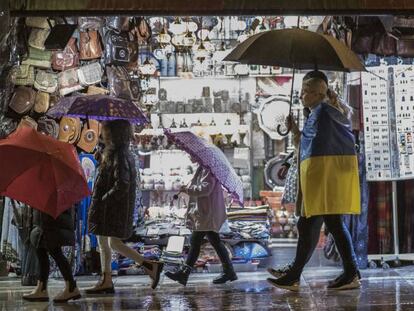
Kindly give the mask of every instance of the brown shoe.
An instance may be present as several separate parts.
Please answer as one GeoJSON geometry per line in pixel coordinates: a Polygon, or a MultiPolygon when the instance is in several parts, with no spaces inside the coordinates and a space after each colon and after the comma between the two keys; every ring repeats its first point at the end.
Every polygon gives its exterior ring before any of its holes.
{"type": "Polygon", "coordinates": [[[81,295],[77,286],[75,282],[71,289],[71,287],[69,282],[65,282],[65,286],[64,290],[57,295],[53,300],[54,303],[65,303],[70,300],[76,300],[81,298],[81,295]]]}
{"type": "Polygon", "coordinates": [[[36,302],[49,301],[49,298],[47,289],[43,282],[39,281],[38,280],[36,288],[30,293],[22,296],[23,299],[27,301],[36,302]]]}
{"type": "Polygon", "coordinates": [[[114,289],[114,284],[113,284],[111,276],[110,277],[108,273],[103,273],[101,280],[99,280],[97,284],[94,286],[85,290],[85,293],[90,294],[111,294],[115,292],[114,289]]]}

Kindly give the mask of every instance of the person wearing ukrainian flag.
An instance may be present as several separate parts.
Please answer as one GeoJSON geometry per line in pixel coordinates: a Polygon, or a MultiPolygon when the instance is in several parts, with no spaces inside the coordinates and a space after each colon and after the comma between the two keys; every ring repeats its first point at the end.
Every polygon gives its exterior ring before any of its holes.
{"type": "Polygon", "coordinates": [[[339,100],[336,94],[328,88],[328,80],[325,74],[319,71],[313,71],[306,74],[303,80],[301,98],[303,106],[311,111],[304,125],[302,132],[300,132],[292,117],[288,116],[287,127],[292,130],[299,150],[299,160],[298,193],[296,202],[297,212],[300,217],[298,223],[298,230],[299,236],[296,254],[293,263],[281,269],[269,269],[270,273],[277,278],[267,278],[268,282],[279,288],[295,291],[299,290],[300,276],[305,265],[310,258],[317,244],[321,227],[323,222],[333,236],[343,264],[343,273],[334,280],[329,282],[328,289],[339,290],[360,288],[360,274],[357,267],[355,254],[350,234],[342,219],[342,214],[360,214],[360,199],[358,165],[354,139],[349,120],[351,110],[349,106],[339,100]]]}

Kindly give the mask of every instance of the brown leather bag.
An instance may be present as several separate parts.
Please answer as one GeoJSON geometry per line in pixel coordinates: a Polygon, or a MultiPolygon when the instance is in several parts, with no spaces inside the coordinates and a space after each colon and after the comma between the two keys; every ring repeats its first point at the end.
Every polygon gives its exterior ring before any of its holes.
{"type": "Polygon", "coordinates": [[[34,111],[37,113],[41,114],[46,113],[49,108],[49,100],[50,96],[49,93],[39,91],[36,95],[34,107],[34,111]]]}
{"type": "Polygon", "coordinates": [[[61,71],[68,69],[75,68],[73,67],[78,67],[79,63],[79,54],[76,42],[76,38],[72,37],[69,41],[64,50],[62,51],[54,51],[52,54],[52,67],[54,70],[61,71]]]}
{"type": "Polygon", "coordinates": [[[80,59],[83,60],[87,60],[99,58],[102,56],[102,47],[99,32],[95,30],[90,30],[86,32],[80,32],[80,59]]]}
{"type": "Polygon", "coordinates": [[[59,126],[56,122],[56,121],[45,116],[42,117],[38,119],[38,131],[46,135],[52,136],[53,137],[57,139],[59,134],[59,126]]]}
{"type": "Polygon", "coordinates": [[[37,130],[38,125],[36,121],[30,117],[28,116],[24,116],[20,121],[18,127],[18,128],[25,127],[29,127],[37,130]]]}
{"type": "Polygon", "coordinates": [[[13,95],[9,104],[10,109],[11,109],[15,112],[20,115],[22,115],[26,114],[30,112],[35,102],[36,93],[32,88],[24,86],[21,86],[17,87],[14,94],[13,95]]]}
{"type": "Polygon", "coordinates": [[[101,126],[99,122],[91,119],[84,123],[79,142],[77,144],[78,147],[84,151],[88,153],[90,153],[94,150],[98,143],[101,126]]]}
{"type": "Polygon", "coordinates": [[[80,134],[81,130],[81,123],[79,118],[63,117],[61,118],[58,139],[61,141],[67,142],[71,144],[75,144],[79,139],[80,134]]]}

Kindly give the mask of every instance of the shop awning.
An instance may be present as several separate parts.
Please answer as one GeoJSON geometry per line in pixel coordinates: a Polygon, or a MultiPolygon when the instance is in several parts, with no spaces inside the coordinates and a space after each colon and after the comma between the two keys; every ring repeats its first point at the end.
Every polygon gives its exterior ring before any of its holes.
{"type": "Polygon", "coordinates": [[[9,0],[11,15],[91,15],[95,14],[106,15],[122,14],[131,15],[254,15],[293,15],[297,14],[304,15],[350,15],[387,14],[414,14],[414,1],[410,0],[9,0]]]}

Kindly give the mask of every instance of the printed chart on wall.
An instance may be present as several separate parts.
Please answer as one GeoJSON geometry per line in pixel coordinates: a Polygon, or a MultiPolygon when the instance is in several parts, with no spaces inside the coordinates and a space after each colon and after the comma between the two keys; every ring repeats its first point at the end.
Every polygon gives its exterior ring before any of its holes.
{"type": "Polygon", "coordinates": [[[410,65],[394,65],[390,66],[369,67],[370,73],[362,73],[363,108],[365,144],[367,179],[371,181],[409,179],[414,178],[413,130],[414,126],[414,90],[408,86],[414,82],[414,67],[410,65]]]}

